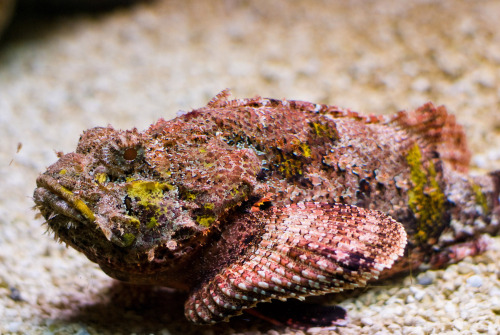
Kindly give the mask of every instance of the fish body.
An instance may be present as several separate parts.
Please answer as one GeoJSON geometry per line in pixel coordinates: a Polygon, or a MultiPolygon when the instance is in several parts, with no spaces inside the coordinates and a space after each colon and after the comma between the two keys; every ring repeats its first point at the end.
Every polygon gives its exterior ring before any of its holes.
{"type": "Polygon", "coordinates": [[[63,155],[37,179],[34,200],[55,237],[82,252],[113,278],[133,283],[167,286],[190,292],[184,308],[186,317],[194,323],[212,323],[225,320],[260,302],[325,294],[363,286],[376,279],[409,270],[441,267],[486,249],[485,234],[498,234],[500,218],[500,172],[474,177],[467,174],[470,157],[463,129],[445,109],[429,103],[413,111],[399,112],[392,116],[368,116],[335,107],[307,102],[257,98],[230,100],[225,90],[205,106],[168,121],[161,119],[143,133],[135,129],[124,131],[105,126],[84,131],[75,152],[63,155]]]}

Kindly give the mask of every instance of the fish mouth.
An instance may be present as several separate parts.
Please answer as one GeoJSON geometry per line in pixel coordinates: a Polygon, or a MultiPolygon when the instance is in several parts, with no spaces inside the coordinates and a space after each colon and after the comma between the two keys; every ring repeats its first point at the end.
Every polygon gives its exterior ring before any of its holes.
{"type": "Polygon", "coordinates": [[[34,201],[37,207],[50,225],[54,218],[58,217],[57,221],[61,221],[62,217],[67,219],[63,221],[75,221],[81,223],[95,222],[95,216],[91,209],[86,204],[86,203],[75,194],[64,186],[60,185],[57,179],[47,175],[41,175],[36,179],[37,187],[34,192],[34,201]]]}

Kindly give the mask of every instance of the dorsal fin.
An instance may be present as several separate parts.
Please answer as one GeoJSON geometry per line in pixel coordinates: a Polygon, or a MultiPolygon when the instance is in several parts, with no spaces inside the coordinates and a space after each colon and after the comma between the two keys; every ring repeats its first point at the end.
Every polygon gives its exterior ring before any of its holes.
{"type": "Polygon", "coordinates": [[[440,158],[450,164],[453,169],[462,172],[467,172],[470,162],[471,154],[467,146],[466,136],[463,127],[456,123],[454,115],[448,113],[445,106],[441,106],[435,107],[430,101],[422,106],[413,111],[399,111],[391,121],[391,122],[408,131],[416,136],[427,144],[435,146],[435,150],[440,154],[440,158]]]}

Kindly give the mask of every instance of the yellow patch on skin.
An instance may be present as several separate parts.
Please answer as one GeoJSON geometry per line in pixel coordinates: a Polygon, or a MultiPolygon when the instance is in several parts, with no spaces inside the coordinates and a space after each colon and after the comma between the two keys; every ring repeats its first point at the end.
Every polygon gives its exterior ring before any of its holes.
{"type": "Polygon", "coordinates": [[[311,157],[311,148],[305,143],[301,143],[300,145],[302,149],[303,153],[303,156],[307,158],[311,157]]]}
{"type": "Polygon", "coordinates": [[[135,238],[136,238],[134,234],[128,233],[124,233],[126,234],[122,235],[122,239],[123,247],[125,247],[129,246],[134,242],[135,238]]]}
{"type": "Polygon", "coordinates": [[[332,138],[336,138],[337,136],[336,129],[331,128],[329,125],[322,124],[317,122],[310,122],[309,124],[313,130],[315,135],[318,137],[332,138]]]}
{"type": "Polygon", "coordinates": [[[239,188],[233,187],[233,189],[231,191],[230,195],[233,197],[237,196],[240,192],[238,189],[239,188]]]}
{"type": "Polygon", "coordinates": [[[295,153],[298,157],[300,155],[306,158],[307,158],[311,157],[311,153],[312,153],[310,146],[306,143],[301,141],[297,139],[293,141],[294,149],[294,155],[295,153]]]}
{"type": "Polygon", "coordinates": [[[445,211],[445,196],[436,179],[437,175],[434,164],[430,161],[426,170],[422,162],[422,155],[419,147],[416,143],[410,150],[406,157],[407,162],[410,168],[410,176],[413,186],[408,193],[409,198],[407,202],[414,213],[417,220],[417,227],[418,231],[415,236],[416,240],[421,243],[425,243],[437,233],[439,232],[443,219],[443,215],[445,211]]]}
{"type": "Polygon", "coordinates": [[[148,226],[146,227],[151,229],[158,226],[158,222],[156,218],[157,217],[151,217],[150,220],[147,225],[148,226]]]}
{"type": "Polygon", "coordinates": [[[277,162],[279,172],[287,178],[290,178],[299,175],[303,174],[302,166],[302,162],[297,158],[290,155],[286,155],[282,153],[276,154],[277,162]]]}
{"type": "Polygon", "coordinates": [[[59,174],[61,175],[65,175],[67,172],[67,170],[65,169],[61,169],[63,170],[60,170],[59,174]]]}
{"type": "MultiPolygon", "coordinates": [[[[163,214],[166,214],[167,209],[161,207],[160,203],[164,197],[164,191],[174,190],[174,186],[167,183],[163,183],[150,181],[133,180],[129,180],[126,188],[128,196],[137,200],[139,205],[143,206],[147,209],[152,210],[153,214],[145,224],[147,228],[152,229],[159,226],[158,218],[163,214]]],[[[139,224],[140,226],[140,221],[136,219],[139,224]]]]}
{"type": "Polygon", "coordinates": [[[215,217],[208,215],[201,215],[196,218],[196,222],[201,226],[208,228],[215,220],[215,217]]]}
{"type": "Polygon", "coordinates": [[[62,186],[61,185],[60,190],[66,197],[73,206],[86,218],[91,221],[95,221],[95,215],[85,203],[84,201],[76,197],[73,192],[69,191],[69,190],[62,186]]]}
{"type": "Polygon", "coordinates": [[[187,194],[186,192],[186,200],[190,201],[194,201],[196,199],[196,195],[193,193],[188,192],[187,194]]]}
{"type": "Polygon", "coordinates": [[[133,198],[139,198],[139,204],[144,206],[148,206],[150,204],[156,204],[163,198],[163,194],[164,190],[172,190],[173,186],[167,183],[163,183],[150,181],[130,181],[126,187],[128,195],[133,198]]]}
{"type": "Polygon", "coordinates": [[[475,195],[475,199],[477,204],[483,209],[483,213],[485,214],[489,212],[489,209],[486,196],[484,194],[480,186],[472,182],[471,183],[472,189],[475,195]]]}
{"type": "Polygon", "coordinates": [[[94,175],[94,180],[99,184],[104,184],[107,180],[107,175],[104,173],[98,173],[94,175]]]}
{"type": "Polygon", "coordinates": [[[85,203],[83,200],[77,199],[74,204],[77,209],[81,212],[83,216],[87,218],[88,220],[93,221],[95,220],[95,218],[94,214],[90,209],[85,203]]]}
{"type": "Polygon", "coordinates": [[[125,216],[129,221],[128,220],[127,224],[136,226],[135,227],[135,228],[139,228],[140,226],[140,220],[133,216],[125,215],[125,216]]]}

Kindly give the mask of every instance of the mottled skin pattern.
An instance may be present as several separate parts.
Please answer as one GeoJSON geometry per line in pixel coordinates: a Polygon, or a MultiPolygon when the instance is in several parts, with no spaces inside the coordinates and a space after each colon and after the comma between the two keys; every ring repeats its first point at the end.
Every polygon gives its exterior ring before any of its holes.
{"type": "Polygon", "coordinates": [[[255,98],[230,101],[225,90],[206,106],[168,121],[161,119],[144,132],[115,130],[111,127],[90,129],[82,135],[75,153],[63,155],[38,178],[33,199],[56,237],[82,252],[112,277],[133,283],[162,285],[189,291],[185,307],[186,317],[197,324],[225,320],[262,301],[323,294],[366,285],[368,281],[416,268],[439,267],[485,250],[484,233],[496,234],[499,226],[499,172],[472,178],[466,174],[470,155],[467,150],[463,130],[443,108],[427,104],[412,112],[400,112],[391,117],[363,116],[351,111],[307,102],[255,98]]]}

